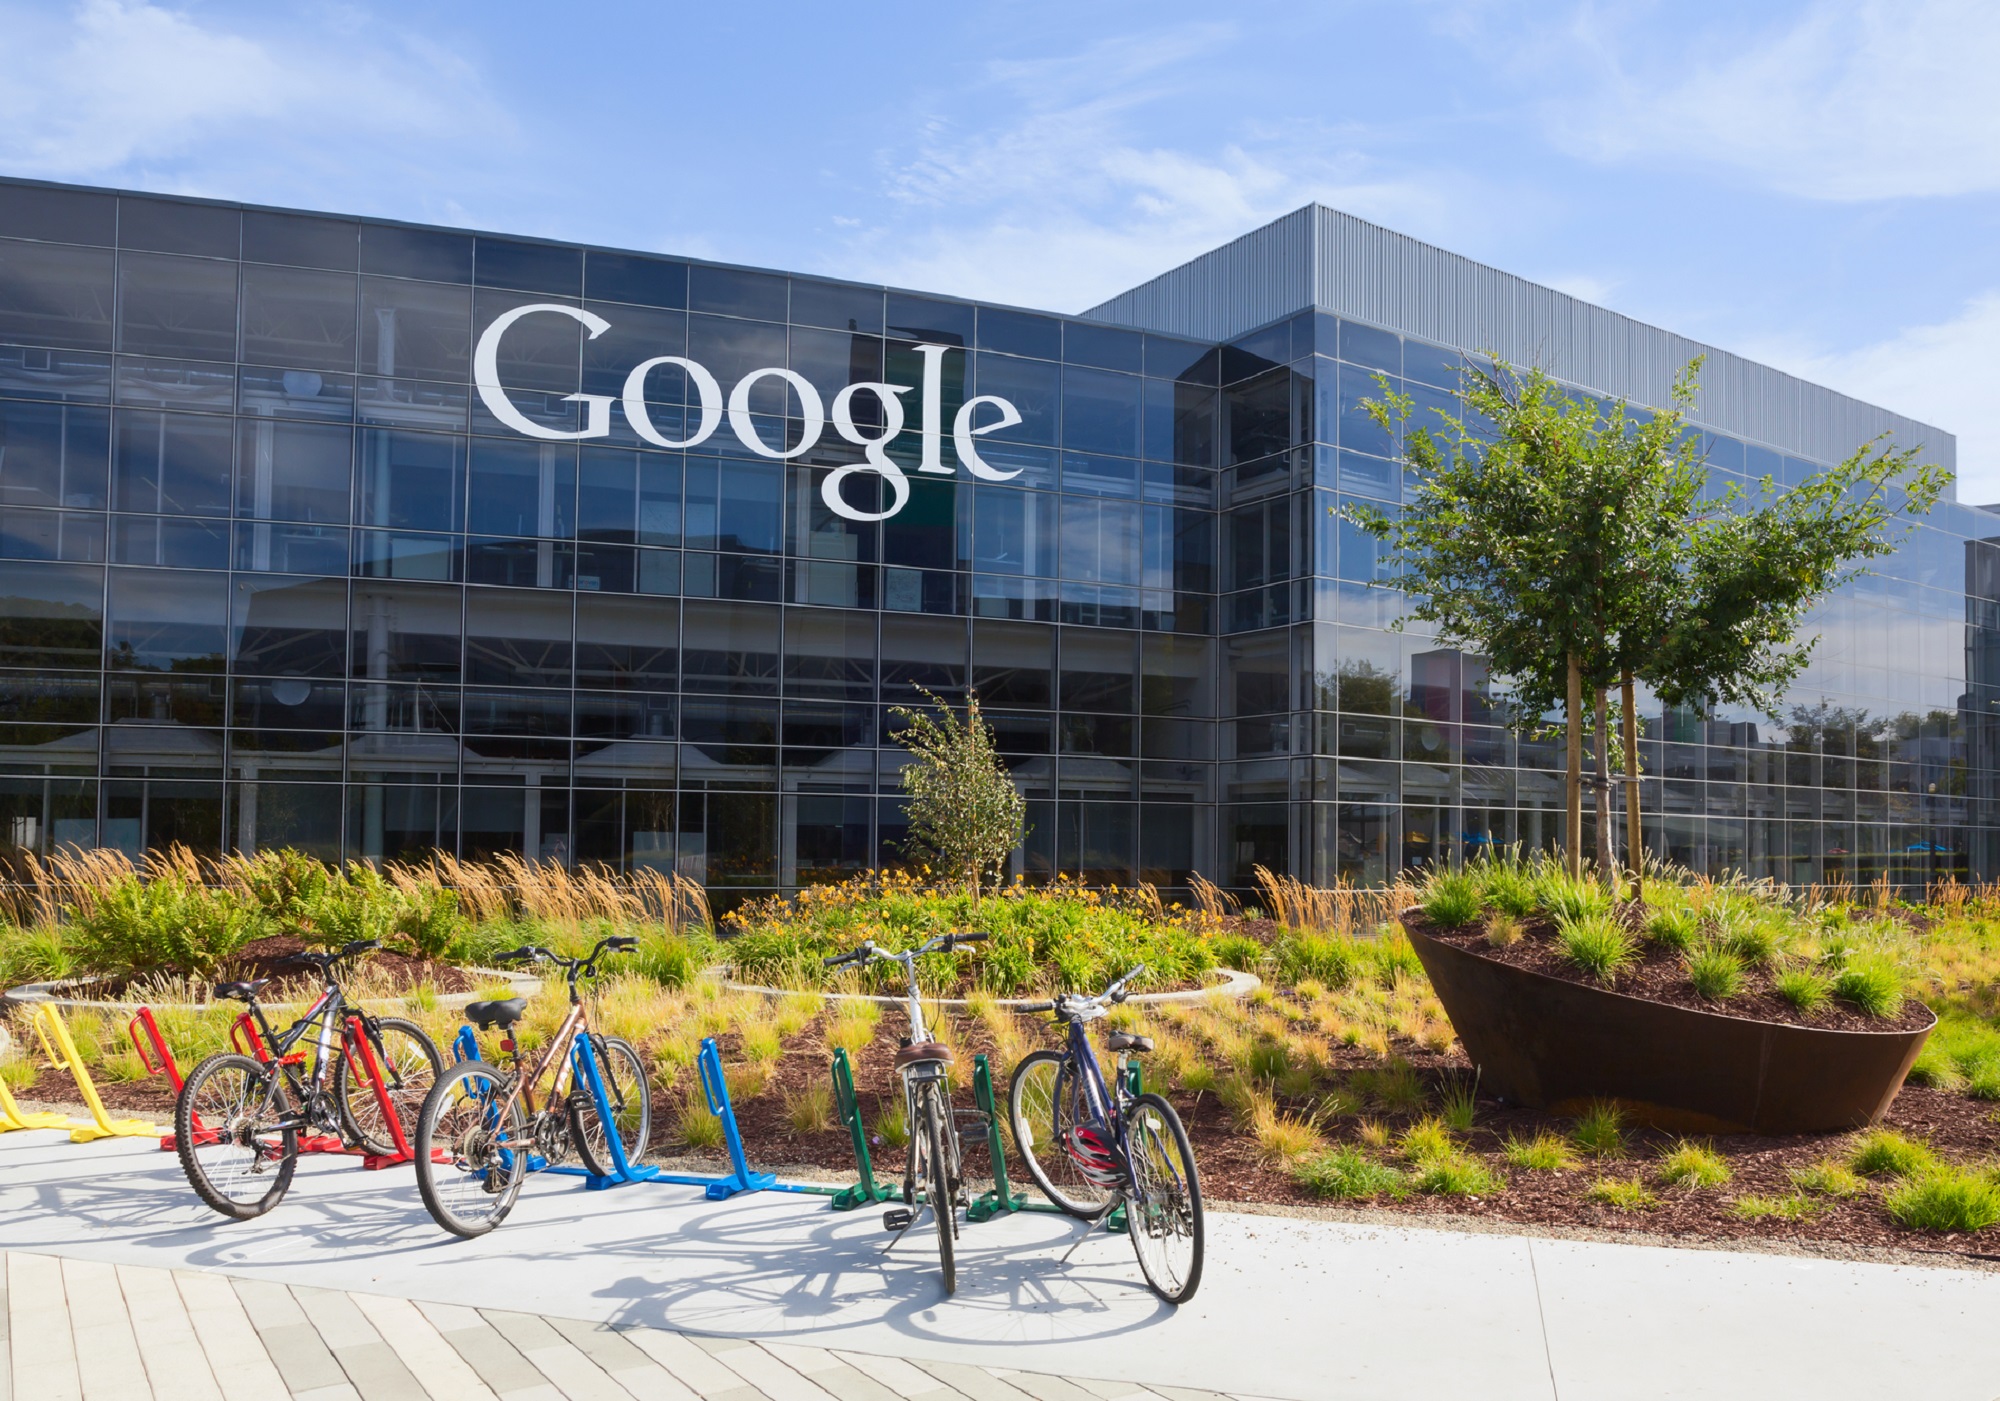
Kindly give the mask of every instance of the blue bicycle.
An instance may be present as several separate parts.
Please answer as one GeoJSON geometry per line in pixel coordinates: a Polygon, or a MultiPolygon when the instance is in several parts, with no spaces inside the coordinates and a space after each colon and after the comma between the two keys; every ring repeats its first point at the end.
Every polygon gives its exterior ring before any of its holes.
{"type": "Polygon", "coordinates": [[[1145,970],[1141,964],[1094,997],[1070,993],[1023,1010],[1052,1012],[1066,1027],[1065,1049],[1033,1051],[1016,1066],[1009,1086],[1009,1115],[1015,1139],[1031,1177],[1049,1200],[1065,1212],[1094,1224],[1108,1221],[1116,1207],[1124,1205],[1126,1227],[1149,1287],[1163,1300],[1176,1305],[1194,1296],[1203,1267],[1204,1227],[1198,1174],[1185,1129],[1171,1105],[1158,1094],[1134,1092],[1134,1058],[1153,1049],[1150,1038],[1114,1030],[1106,1043],[1119,1060],[1113,1082],[1107,1086],[1086,1029],[1127,998],[1127,986],[1145,970]]]}

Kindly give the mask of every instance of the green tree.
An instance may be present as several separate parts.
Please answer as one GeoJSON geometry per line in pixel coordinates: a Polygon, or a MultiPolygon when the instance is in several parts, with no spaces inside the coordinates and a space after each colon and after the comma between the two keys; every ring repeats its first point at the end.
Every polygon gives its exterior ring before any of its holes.
{"type": "Polygon", "coordinates": [[[1714,490],[1698,435],[1687,426],[1701,363],[1697,358],[1674,381],[1671,406],[1656,412],[1571,395],[1543,372],[1468,364],[1462,369],[1459,412],[1436,411],[1438,424],[1411,425],[1412,399],[1388,390],[1368,408],[1402,440],[1417,485],[1399,515],[1355,509],[1356,522],[1389,544],[1393,582],[1408,595],[1408,616],[1433,625],[1441,644],[1483,654],[1516,691],[1515,724],[1533,730],[1560,705],[1566,721],[1567,856],[1572,874],[1581,870],[1582,750],[1586,724],[1594,741],[1598,866],[1607,880],[1612,870],[1608,689],[1621,687],[1629,837],[1635,866],[1638,852],[1635,681],[1644,681],[1668,704],[1708,711],[1719,705],[1752,705],[1769,713],[1808,661],[1814,639],[1798,639],[1805,615],[1820,597],[1896,545],[1889,520],[1927,511],[1948,479],[1940,468],[1918,465],[1918,451],[1866,443],[1844,462],[1785,492],[1766,479],[1755,490],[1714,490]]]}
{"type": "Polygon", "coordinates": [[[997,880],[1001,866],[1024,837],[1025,801],[998,755],[991,726],[983,719],[976,694],[969,694],[963,719],[933,693],[920,687],[936,715],[896,705],[890,712],[904,726],[890,736],[913,753],[913,761],[902,769],[901,784],[908,797],[909,853],[963,879],[976,903],[989,870],[997,880]]]}

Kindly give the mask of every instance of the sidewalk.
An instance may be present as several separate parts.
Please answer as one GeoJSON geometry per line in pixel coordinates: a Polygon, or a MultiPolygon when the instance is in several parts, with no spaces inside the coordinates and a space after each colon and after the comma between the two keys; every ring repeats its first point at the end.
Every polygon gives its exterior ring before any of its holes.
{"type": "MultiPolygon", "coordinates": [[[[548,1398],[696,1395],[789,1401],[959,1394],[984,1399],[1231,1395],[1303,1401],[1342,1398],[1843,1398],[1991,1401],[2000,1394],[2000,1275],[1210,1213],[1208,1270],[1198,1298],[1175,1312],[1146,1292],[1126,1240],[1099,1236],[1060,1264],[1074,1227],[1057,1217],[1027,1216],[966,1228],[955,1299],[940,1297],[932,1253],[912,1238],[887,1257],[876,1213],[831,1214],[821,1199],[769,1193],[709,1204],[695,1190],[644,1185],[591,1194],[562,1181],[532,1181],[507,1225],[477,1242],[448,1238],[424,1214],[407,1170],[370,1174],[337,1160],[305,1160],[288,1201],[255,1223],[228,1223],[196,1203],[173,1158],[142,1139],[74,1146],[48,1132],[0,1137],[0,1243],[42,1281],[24,1301],[10,1289],[16,1373],[26,1332],[46,1352],[57,1326],[23,1323],[50,1311],[46,1256],[62,1256],[74,1357],[98,1357],[94,1339],[117,1328],[87,1284],[68,1289],[69,1261],[144,1268],[118,1276],[129,1315],[168,1278],[187,1305],[236,1299],[264,1344],[261,1355],[298,1394],[316,1394],[286,1346],[328,1349],[360,1398],[424,1396],[416,1380],[378,1387],[347,1369],[340,1347],[390,1351],[414,1380],[413,1356],[474,1366],[450,1334],[490,1329],[536,1370],[485,1383],[495,1395],[548,1398]],[[364,1319],[375,1332],[335,1345],[315,1301],[330,1318],[364,1319]],[[661,1374],[606,1371],[611,1356],[665,1364],[661,1374]],[[703,1358],[726,1366],[696,1378],[678,1372],[703,1358]],[[317,1345],[290,1312],[304,1305],[317,1345]]],[[[62,1392],[16,1389],[21,1401],[62,1392]]]]}

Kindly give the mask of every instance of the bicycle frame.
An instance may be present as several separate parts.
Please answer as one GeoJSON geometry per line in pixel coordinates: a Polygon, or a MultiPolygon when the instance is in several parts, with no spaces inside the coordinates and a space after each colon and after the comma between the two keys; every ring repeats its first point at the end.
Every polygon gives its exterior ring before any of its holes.
{"type": "Polygon", "coordinates": [[[1123,1110],[1130,1096],[1121,1059],[1116,1091],[1107,1085],[1086,1028],[1097,1016],[1076,1016],[1068,1019],[1066,1031],[1066,1061],[1061,1078],[1075,1074],[1082,1108],[1089,1111],[1088,1118],[1078,1116],[1076,1123],[1109,1133],[1127,1186],[1131,1183],[1131,1152],[1123,1110]]]}

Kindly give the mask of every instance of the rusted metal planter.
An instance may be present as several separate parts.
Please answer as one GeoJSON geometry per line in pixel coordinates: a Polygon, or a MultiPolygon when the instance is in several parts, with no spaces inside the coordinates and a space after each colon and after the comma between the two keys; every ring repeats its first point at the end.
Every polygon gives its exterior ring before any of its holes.
{"type": "Polygon", "coordinates": [[[1639,1120],[1681,1132],[1786,1134],[1851,1129],[1878,1122],[1894,1098],[1936,1021],[1911,1031],[1847,1031],[1795,1026],[1658,1003],[1508,965],[1433,938],[1405,919],[1404,928],[1480,1078],[1481,1092],[1557,1113],[1575,1112],[1592,1098],[1614,1098],[1639,1120]]]}

